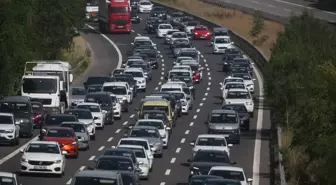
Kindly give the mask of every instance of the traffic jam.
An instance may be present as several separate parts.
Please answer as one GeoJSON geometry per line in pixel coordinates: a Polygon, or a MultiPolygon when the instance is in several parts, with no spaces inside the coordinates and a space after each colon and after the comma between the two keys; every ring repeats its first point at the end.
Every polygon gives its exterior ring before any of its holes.
{"type": "MultiPolygon", "coordinates": [[[[204,82],[205,70],[200,52],[192,45],[195,40],[204,40],[204,44],[208,44],[212,55],[221,55],[222,59],[219,69],[224,74],[218,89],[221,95],[221,109],[207,110],[208,115],[204,123],[206,129],[191,142],[190,158],[187,162],[190,173],[186,179],[189,185],[251,185],[253,180],[246,176],[244,169],[231,159],[230,147],[240,144],[241,133],[250,130],[250,121],[254,116],[254,64],[231,40],[229,30],[223,27],[209,28],[190,16],[182,12],[168,12],[164,7],[156,6],[149,0],[136,0],[126,1],[122,0],[102,1],[88,0],[86,19],[99,25],[99,30],[104,34],[122,33],[132,33],[132,24],[142,24],[147,36],[137,35],[129,45],[129,50],[120,67],[113,70],[109,76],[89,76],[82,85],[72,85],[73,76],[69,62],[57,61],[41,61],[27,62],[21,84],[21,96],[11,96],[3,98],[0,102],[0,143],[4,145],[19,146],[22,138],[31,138],[38,129],[38,137],[30,141],[20,151],[20,160],[18,170],[20,175],[50,174],[64,178],[68,160],[78,160],[79,156],[88,151],[95,145],[99,145],[97,138],[108,127],[118,126],[123,135],[115,146],[105,147],[100,155],[91,160],[93,164],[75,173],[67,184],[78,185],[138,185],[151,178],[151,173],[157,169],[153,168],[157,160],[164,157],[169,148],[175,131],[183,122],[183,118],[188,116],[195,106],[195,100],[200,97],[198,86],[204,82]],[[160,57],[164,50],[169,54],[171,67],[162,77],[164,82],[152,91],[147,88],[157,77],[163,64],[160,57]],[[131,113],[135,113],[123,124],[119,120],[131,113]],[[152,37],[164,44],[164,48],[159,48],[152,37]]],[[[0,185],[7,179],[9,185],[18,185],[19,174],[0,171],[0,185]]],[[[115,134],[111,132],[111,141],[115,134]]]]}

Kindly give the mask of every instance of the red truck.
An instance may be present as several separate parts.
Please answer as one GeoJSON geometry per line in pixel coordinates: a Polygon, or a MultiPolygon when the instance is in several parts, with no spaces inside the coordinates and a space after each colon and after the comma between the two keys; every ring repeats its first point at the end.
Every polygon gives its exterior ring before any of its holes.
{"type": "Polygon", "coordinates": [[[128,0],[100,0],[99,3],[98,19],[99,25],[99,29],[104,33],[131,33],[132,28],[131,15],[131,8],[128,0]]]}

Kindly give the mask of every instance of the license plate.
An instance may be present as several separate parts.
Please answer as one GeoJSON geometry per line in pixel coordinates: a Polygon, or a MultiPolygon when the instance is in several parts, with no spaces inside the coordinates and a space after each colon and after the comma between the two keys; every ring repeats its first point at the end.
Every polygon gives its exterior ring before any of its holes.
{"type": "Polygon", "coordinates": [[[45,166],[34,166],[34,169],[47,169],[47,167],[45,166]]]}
{"type": "Polygon", "coordinates": [[[205,38],[205,36],[201,36],[200,38],[205,38]]]}
{"type": "Polygon", "coordinates": [[[118,28],[123,28],[123,26],[118,26],[118,28]]]}

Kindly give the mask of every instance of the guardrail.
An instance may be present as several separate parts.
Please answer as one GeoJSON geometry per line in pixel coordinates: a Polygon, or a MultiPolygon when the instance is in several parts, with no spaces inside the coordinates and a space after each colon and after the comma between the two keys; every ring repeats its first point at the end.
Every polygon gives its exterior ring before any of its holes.
{"type": "MultiPolygon", "coordinates": [[[[281,145],[281,132],[282,132],[281,128],[271,123],[270,136],[270,172],[271,170],[270,184],[277,184],[286,185],[286,182],[284,168],[282,164],[282,156],[278,149],[281,145]],[[278,167],[280,179],[274,180],[276,179],[275,170],[278,167]],[[275,161],[277,157],[278,161],[275,161]]],[[[237,33],[230,31],[231,37],[235,44],[247,54],[254,62],[258,67],[259,70],[265,75],[269,70],[269,66],[268,62],[266,58],[258,48],[257,48],[251,43],[247,40],[241,37],[237,33]]],[[[202,18],[195,15],[176,8],[165,5],[158,2],[152,2],[157,5],[164,6],[168,12],[177,11],[183,11],[187,15],[197,18],[200,23],[209,27],[209,28],[214,27],[221,27],[218,25],[208,20],[202,18]]],[[[212,4],[218,0],[201,0],[207,2],[214,1],[211,4],[218,6],[220,4],[212,4]]]]}

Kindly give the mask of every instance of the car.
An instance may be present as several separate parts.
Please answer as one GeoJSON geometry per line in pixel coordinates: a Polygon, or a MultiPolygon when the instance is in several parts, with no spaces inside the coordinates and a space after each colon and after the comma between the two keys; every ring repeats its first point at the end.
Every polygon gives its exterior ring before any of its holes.
{"type": "Polygon", "coordinates": [[[135,175],[132,174],[134,173],[128,172],[122,171],[124,172],[121,172],[122,179],[123,185],[140,185],[139,181],[138,183],[136,178],[135,175]]]}
{"type": "Polygon", "coordinates": [[[182,48],[179,53],[178,55],[179,57],[183,56],[188,57],[192,57],[195,61],[196,59],[197,63],[200,63],[200,52],[198,51],[194,48],[182,48]]]}
{"type": "Polygon", "coordinates": [[[228,72],[231,66],[232,63],[233,65],[234,59],[238,58],[242,58],[243,56],[239,54],[226,54],[228,55],[224,55],[222,59],[223,62],[222,69],[223,72],[228,72]]]}
{"type": "Polygon", "coordinates": [[[224,90],[224,88],[226,84],[227,83],[231,82],[244,83],[244,79],[240,77],[235,77],[229,76],[225,78],[224,78],[223,82],[220,83],[220,85],[224,90]]]}
{"type": "Polygon", "coordinates": [[[119,145],[118,148],[124,149],[129,149],[133,150],[136,156],[137,160],[138,162],[139,160],[139,167],[141,170],[139,177],[143,179],[148,179],[149,177],[149,173],[151,169],[149,157],[148,157],[146,152],[143,146],[133,145],[119,145]]]}
{"type": "Polygon", "coordinates": [[[90,110],[91,113],[93,117],[94,117],[98,118],[94,120],[94,121],[96,128],[101,129],[103,129],[105,125],[104,123],[105,117],[105,113],[106,115],[107,111],[103,110],[98,103],[85,102],[83,103],[77,104],[76,108],[79,109],[86,109],[90,110]]]}
{"type": "Polygon", "coordinates": [[[109,82],[111,79],[110,77],[102,76],[92,76],[88,77],[86,82],[83,83],[83,84],[86,90],[87,89],[89,89],[87,88],[91,85],[101,84],[101,85],[105,83],[105,82],[109,82]]]}
{"type": "Polygon", "coordinates": [[[213,175],[222,177],[225,179],[236,180],[240,181],[240,184],[243,185],[247,185],[252,184],[253,179],[251,178],[246,178],[245,172],[244,172],[243,168],[239,167],[229,166],[221,166],[217,165],[219,166],[213,166],[210,170],[208,174],[209,175],[213,175]]]}
{"type": "Polygon", "coordinates": [[[87,94],[87,91],[84,86],[75,86],[71,85],[70,88],[70,93],[69,97],[70,103],[71,105],[75,105],[79,103],[84,102],[85,95],[87,94]]]}
{"type": "Polygon", "coordinates": [[[182,61],[187,60],[194,60],[193,57],[187,56],[179,56],[181,57],[177,57],[175,61],[174,60],[173,65],[179,65],[182,61]]]}
{"type": "Polygon", "coordinates": [[[225,151],[215,150],[207,149],[209,150],[198,150],[192,159],[188,159],[187,161],[190,165],[189,164],[190,172],[189,179],[194,175],[208,175],[210,169],[214,166],[229,166],[237,163],[231,161],[229,156],[228,155],[225,151]]]}
{"type": "Polygon", "coordinates": [[[146,84],[146,78],[143,70],[139,68],[126,68],[124,73],[127,74],[129,74],[133,76],[134,80],[136,80],[137,81],[136,86],[137,90],[141,91],[146,92],[147,85],[146,84]]]}
{"type": "Polygon", "coordinates": [[[253,74],[249,66],[239,67],[241,66],[235,67],[234,64],[231,64],[229,73],[227,74],[230,76],[232,76],[237,73],[246,73],[250,75],[252,78],[252,74],[253,74]]]}
{"type": "Polygon", "coordinates": [[[245,89],[247,88],[244,83],[240,82],[229,82],[225,84],[224,87],[221,87],[222,95],[222,99],[226,99],[225,98],[227,94],[230,89],[245,89]]]}
{"type": "Polygon", "coordinates": [[[170,79],[173,82],[184,82],[186,85],[191,91],[194,97],[195,93],[195,90],[193,86],[193,79],[191,77],[181,76],[175,76],[170,79]]]}
{"type": "Polygon", "coordinates": [[[167,80],[171,80],[173,77],[178,76],[188,77],[192,78],[192,71],[190,70],[183,69],[185,70],[174,69],[176,70],[170,70],[165,78],[167,80]]]}
{"type": "Polygon", "coordinates": [[[131,19],[132,23],[140,23],[140,17],[138,15],[137,11],[131,11],[131,19]]]}
{"type": "Polygon", "coordinates": [[[137,10],[139,11],[137,12],[143,13],[147,13],[151,12],[152,8],[153,8],[153,4],[148,0],[140,0],[138,4],[137,10]]]}
{"type": "Polygon", "coordinates": [[[209,134],[200,134],[202,135],[198,135],[197,139],[191,142],[190,145],[190,146],[194,147],[192,149],[193,156],[195,155],[198,150],[214,150],[225,151],[230,157],[230,147],[234,146],[232,144],[228,144],[225,138],[225,135],[209,134]]]}
{"type": "Polygon", "coordinates": [[[123,181],[121,173],[124,173],[122,172],[117,171],[101,170],[85,170],[81,171],[77,171],[73,177],[71,181],[71,185],[93,184],[104,184],[123,185],[123,181]]]}
{"type": "Polygon", "coordinates": [[[185,27],[185,25],[187,22],[194,21],[194,18],[190,16],[185,16],[181,17],[179,22],[178,25],[179,30],[184,31],[185,27]]]}
{"type": "Polygon", "coordinates": [[[11,113],[1,113],[0,111],[0,143],[8,143],[14,146],[19,144],[20,142],[20,134],[19,136],[20,130],[20,124],[15,122],[15,118],[13,114],[11,113]]]}
{"type": "Polygon", "coordinates": [[[190,44],[188,40],[182,39],[176,39],[178,40],[174,40],[174,42],[171,47],[174,57],[178,57],[181,50],[185,48],[193,48],[191,44],[190,44]]]}
{"type": "MultiPolygon", "coordinates": [[[[252,73],[253,69],[253,66],[254,64],[250,59],[246,58],[243,56],[244,57],[235,58],[233,64],[230,66],[235,67],[245,67],[249,66],[249,71],[251,71],[251,73],[252,73]],[[244,66],[240,66],[243,64],[245,64],[244,66]],[[239,66],[237,65],[240,64],[239,66]],[[237,66],[234,66],[235,65],[237,66]]],[[[251,77],[252,75],[254,74],[251,74],[251,77]]]]}
{"type": "Polygon", "coordinates": [[[156,44],[152,42],[153,41],[149,38],[151,37],[143,36],[138,36],[136,37],[135,37],[133,42],[130,44],[132,45],[136,47],[136,46],[147,45],[151,45],[155,47],[156,47],[156,44]]]}
{"type": "Polygon", "coordinates": [[[129,138],[121,138],[118,143],[117,148],[120,145],[132,145],[143,146],[146,151],[147,155],[149,158],[151,168],[151,170],[153,165],[154,159],[153,152],[148,140],[143,138],[138,138],[133,137],[129,138]]]}
{"type": "Polygon", "coordinates": [[[173,66],[171,70],[173,71],[174,70],[186,70],[192,72],[191,67],[189,65],[185,65],[179,64],[181,65],[177,65],[173,66]]]}
{"type": "Polygon", "coordinates": [[[165,22],[165,21],[159,18],[157,19],[155,19],[149,22],[148,23],[147,28],[146,26],[147,30],[146,30],[148,34],[156,33],[156,29],[157,30],[159,25],[162,24],[166,23],[165,22]]]}
{"type": "Polygon", "coordinates": [[[61,124],[61,123],[69,121],[70,122],[78,122],[78,120],[76,116],[74,115],[64,114],[60,114],[50,113],[52,114],[47,114],[44,119],[44,121],[41,128],[40,127],[40,132],[45,132],[48,127],[60,126],[61,124]]]}
{"type": "Polygon", "coordinates": [[[171,127],[166,126],[162,120],[158,119],[151,119],[145,118],[147,119],[142,119],[138,120],[135,124],[135,126],[150,126],[155,127],[157,128],[159,132],[163,142],[163,146],[164,148],[168,148],[168,144],[170,136],[170,133],[171,127]]]}
{"type": "Polygon", "coordinates": [[[135,152],[133,150],[125,148],[115,148],[113,145],[112,148],[108,148],[104,150],[102,155],[100,156],[117,156],[126,157],[130,157],[135,165],[138,166],[140,165],[138,160],[137,160],[135,152]]]}
{"type": "Polygon", "coordinates": [[[102,109],[106,111],[105,116],[104,124],[113,124],[114,122],[114,107],[113,102],[111,97],[111,93],[107,92],[95,92],[91,93],[88,93],[85,98],[85,101],[83,102],[87,102],[98,103],[102,109]]]}
{"type": "Polygon", "coordinates": [[[152,69],[158,69],[159,65],[157,59],[158,61],[158,54],[156,50],[157,49],[148,49],[150,48],[141,50],[140,54],[144,55],[145,61],[146,62],[149,64],[152,69]]]}
{"type": "Polygon", "coordinates": [[[44,118],[47,112],[45,110],[42,103],[38,101],[32,101],[31,103],[33,112],[34,128],[41,128],[44,120],[44,118]]]}
{"type": "Polygon", "coordinates": [[[60,176],[64,175],[66,163],[65,155],[69,154],[66,150],[62,150],[61,147],[57,141],[31,141],[26,147],[20,150],[22,156],[20,162],[20,173],[40,173],[55,174],[60,176]]]}
{"type": "Polygon", "coordinates": [[[191,35],[193,32],[194,28],[200,24],[198,21],[190,21],[183,23],[184,25],[184,32],[188,34],[189,35],[191,35]]]}
{"type": "Polygon", "coordinates": [[[184,32],[173,32],[175,33],[171,33],[173,34],[171,35],[169,43],[172,44],[173,44],[175,40],[179,39],[180,40],[182,39],[188,41],[189,43],[189,38],[187,34],[184,32]]]}
{"type": "Polygon", "coordinates": [[[185,16],[183,12],[172,12],[170,15],[170,21],[173,26],[178,26],[181,18],[185,16]]]}
{"type": "Polygon", "coordinates": [[[67,109],[64,113],[64,114],[68,114],[76,116],[79,122],[82,122],[86,124],[86,126],[87,130],[90,135],[91,140],[95,140],[96,133],[96,129],[95,120],[99,119],[97,118],[99,117],[93,117],[92,114],[89,109],[80,109],[74,108],[76,109],[67,109]]]}
{"type": "Polygon", "coordinates": [[[68,127],[73,129],[77,138],[78,144],[79,149],[82,150],[89,150],[90,146],[89,142],[90,140],[90,136],[88,132],[87,131],[85,123],[79,122],[64,122],[59,126],[62,127],[68,127]]]}
{"type": "Polygon", "coordinates": [[[240,144],[240,119],[238,114],[236,111],[232,110],[214,109],[209,113],[206,121],[205,122],[208,128],[208,134],[220,134],[225,135],[226,141],[230,143],[233,143],[240,144]]]}
{"type": "Polygon", "coordinates": [[[143,63],[144,61],[141,57],[140,58],[134,59],[129,59],[125,62],[127,63],[124,63],[124,67],[126,68],[133,64],[143,63]]]}
{"type": "Polygon", "coordinates": [[[6,185],[8,184],[9,185],[20,185],[19,179],[18,178],[16,174],[17,173],[1,172],[0,170],[0,181],[6,185]]]}
{"type": "Polygon", "coordinates": [[[138,64],[133,64],[128,67],[133,68],[142,68],[144,71],[146,78],[147,81],[151,81],[152,79],[152,70],[151,66],[147,63],[136,63],[138,64]]]}
{"type": "Polygon", "coordinates": [[[231,41],[230,37],[226,36],[215,36],[211,44],[212,44],[213,53],[216,54],[221,53],[225,53],[225,52],[228,48],[232,48],[234,44],[235,43],[231,41]]]}
{"type": "Polygon", "coordinates": [[[130,88],[131,89],[133,93],[133,97],[136,97],[137,94],[136,81],[135,81],[133,76],[129,74],[122,74],[120,75],[114,75],[116,76],[112,77],[111,82],[127,82],[129,84],[130,88]]]}
{"type": "Polygon", "coordinates": [[[249,131],[250,127],[250,117],[248,112],[244,104],[227,104],[229,105],[224,105],[223,104],[222,109],[226,109],[238,111],[237,112],[240,118],[241,122],[241,129],[243,129],[247,131],[249,131]]]}
{"type": "Polygon", "coordinates": [[[193,98],[191,97],[188,98],[186,94],[183,92],[175,91],[170,92],[181,102],[182,110],[182,114],[188,115],[190,110],[192,110],[193,106],[193,98]]]}
{"type": "Polygon", "coordinates": [[[156,34],[158,35],[155,35],[159,38],[165,37],[165,36],[169,30],[170,31],[173,30],[173,26],[170,24],[159,24],[157,28],[156,34]]]}
{"type": "MultiPolygon", "coordinates": [[[[91,84],[93,85],[88,85],[87,88],[87,93],[101,92],[102,86],[104,84],[91,84]]],[[[78,103],[75,103],[72,105],[76,105],[78,103]]],[[[79,104],[81,102],[80,100],[79,104]]]]}
{"type": "Polygon", "coordinates": [[[203,25],[198,25],[196,26],[195,26],[191,34],[192,34],[192,37],[194,40],[198,40],[203,39],[210,40],[211,38],[211,34],[208,28],[209,27],[207,27],[203,25]]]}
{"type": "Polygon", "coordinates": [[[244,55],[244,54],[239,48],[233,47],[234,48],[229,48],[226,50],[225,51],[224,56],[227,55],[233,54],[238,55],[244,55]]]}
{"type": "Polygon", "coordinates": [[[213,37],[220,36],[230,36],[229,31],[229,30],[223,27],[214,27],[212,33],[213,37]]]}
{"type": "Polygon", "coordinates": [[[189,180],[189,181],[188,185],[201,185],[201,184],[203,185],[204,184],[206,180],[211,179],[223,179],[222,177],[209,175],[193,175],[189,180]]]}
{"type": "Polygon", "coordinates": [[[62,151],[65,151],[64,155],[71,157],[78,158],[79,154],[79,148],[76,135],[73,129],[68,127],[63,127],[57,126],[59,127],[50,127],[44,132],[39,135],[40,142],[41,141],[49,141],[58,142],[62,151]]]}
{"type": "Polygon", "coordinates": [[[167,12],[165,7],[157,6],[153,7],[153,8],[150,14],[151,17],[157,17],[164,20],[167,20],[168,17],[167,12]]]}
{"type": "Polygon", "coordinates": [[[164,44],[170,44],[171,37],[173,33],[178,32],[180,31],[176,29],[174,29],[167,31],[167,32],[164,38],[164,44]]]}
{"type": "Polygon", "coordinates": [[[129,104],[132,104],[133,100],[133,96],[132,91],[129,86],[127,82],[106,82],[108,83],[104,83],[102,91],[103,90],[104,92],[108,92],[112,93],[113,96],[116,96],[121,106],[123,112],[128,112],[129,108],[129,104]]]}
{"type": "Polygon", "coordinates": [[[253,117],[254,106],[254,102],[252,97],[250,93],[247,89],[230,89],[227,94],[225,98],[223,103],[226,105],[229,104],[244,104],[251,117],[253,117]]]}
{"type": "Polygon", "coordinates": [[[176,124],[177,114],[177,110],[174,106],[174,103],[167,99],[162,97],[163,96],[146,96],[145,98],[141,100],[141,108],[139,112],[138,110],[138,116],[142,115],[142,112],[145,111],[156,110],[165,111],[168,117],[169,122],[174,125],[176,124]]]}
{"type": "Polygon", "coordinates": [[[119,119],[120,120],[122,116],[122,108],[121,104],[116,95],[112,94],[110,94],[110,97],[112,101],[113,109],[113,116],[115,119],[119,119]]]}
{"type": "Polygon", "coordinates": [[[124,70],[124,68],[116,68],[118,69],[114,69],[111,74],[112,79],[115,75],[119,75],[123,74],[124,70]]]}
{"type": "Polygon", "coordinates": [[[160,159],[163,155],[163,142],[160,135],[159,131],[156,127],[148,126],[134,126],[133,128],[129,130],[128,134],[125,134],[126,137],[134,138],[132,137],[138,138],[142,138],[147,139],[153,152],[154,156],[160,157],[160,159]]]}
{"type": "MultiPolygon", "coordinates": [[[[167,127],[173,128],[172,127],[174,126],[169,119],[167,113],[165,111],[157,110],[145,110],[147,111],[143,111],[141,115],[139,115],[139,120],[142,119],[157,119],[163,121],[164,125],[167,127]]],[[[169,133],[170,133],[170,136],[172,132],[172,128],[169,133]]]]}

